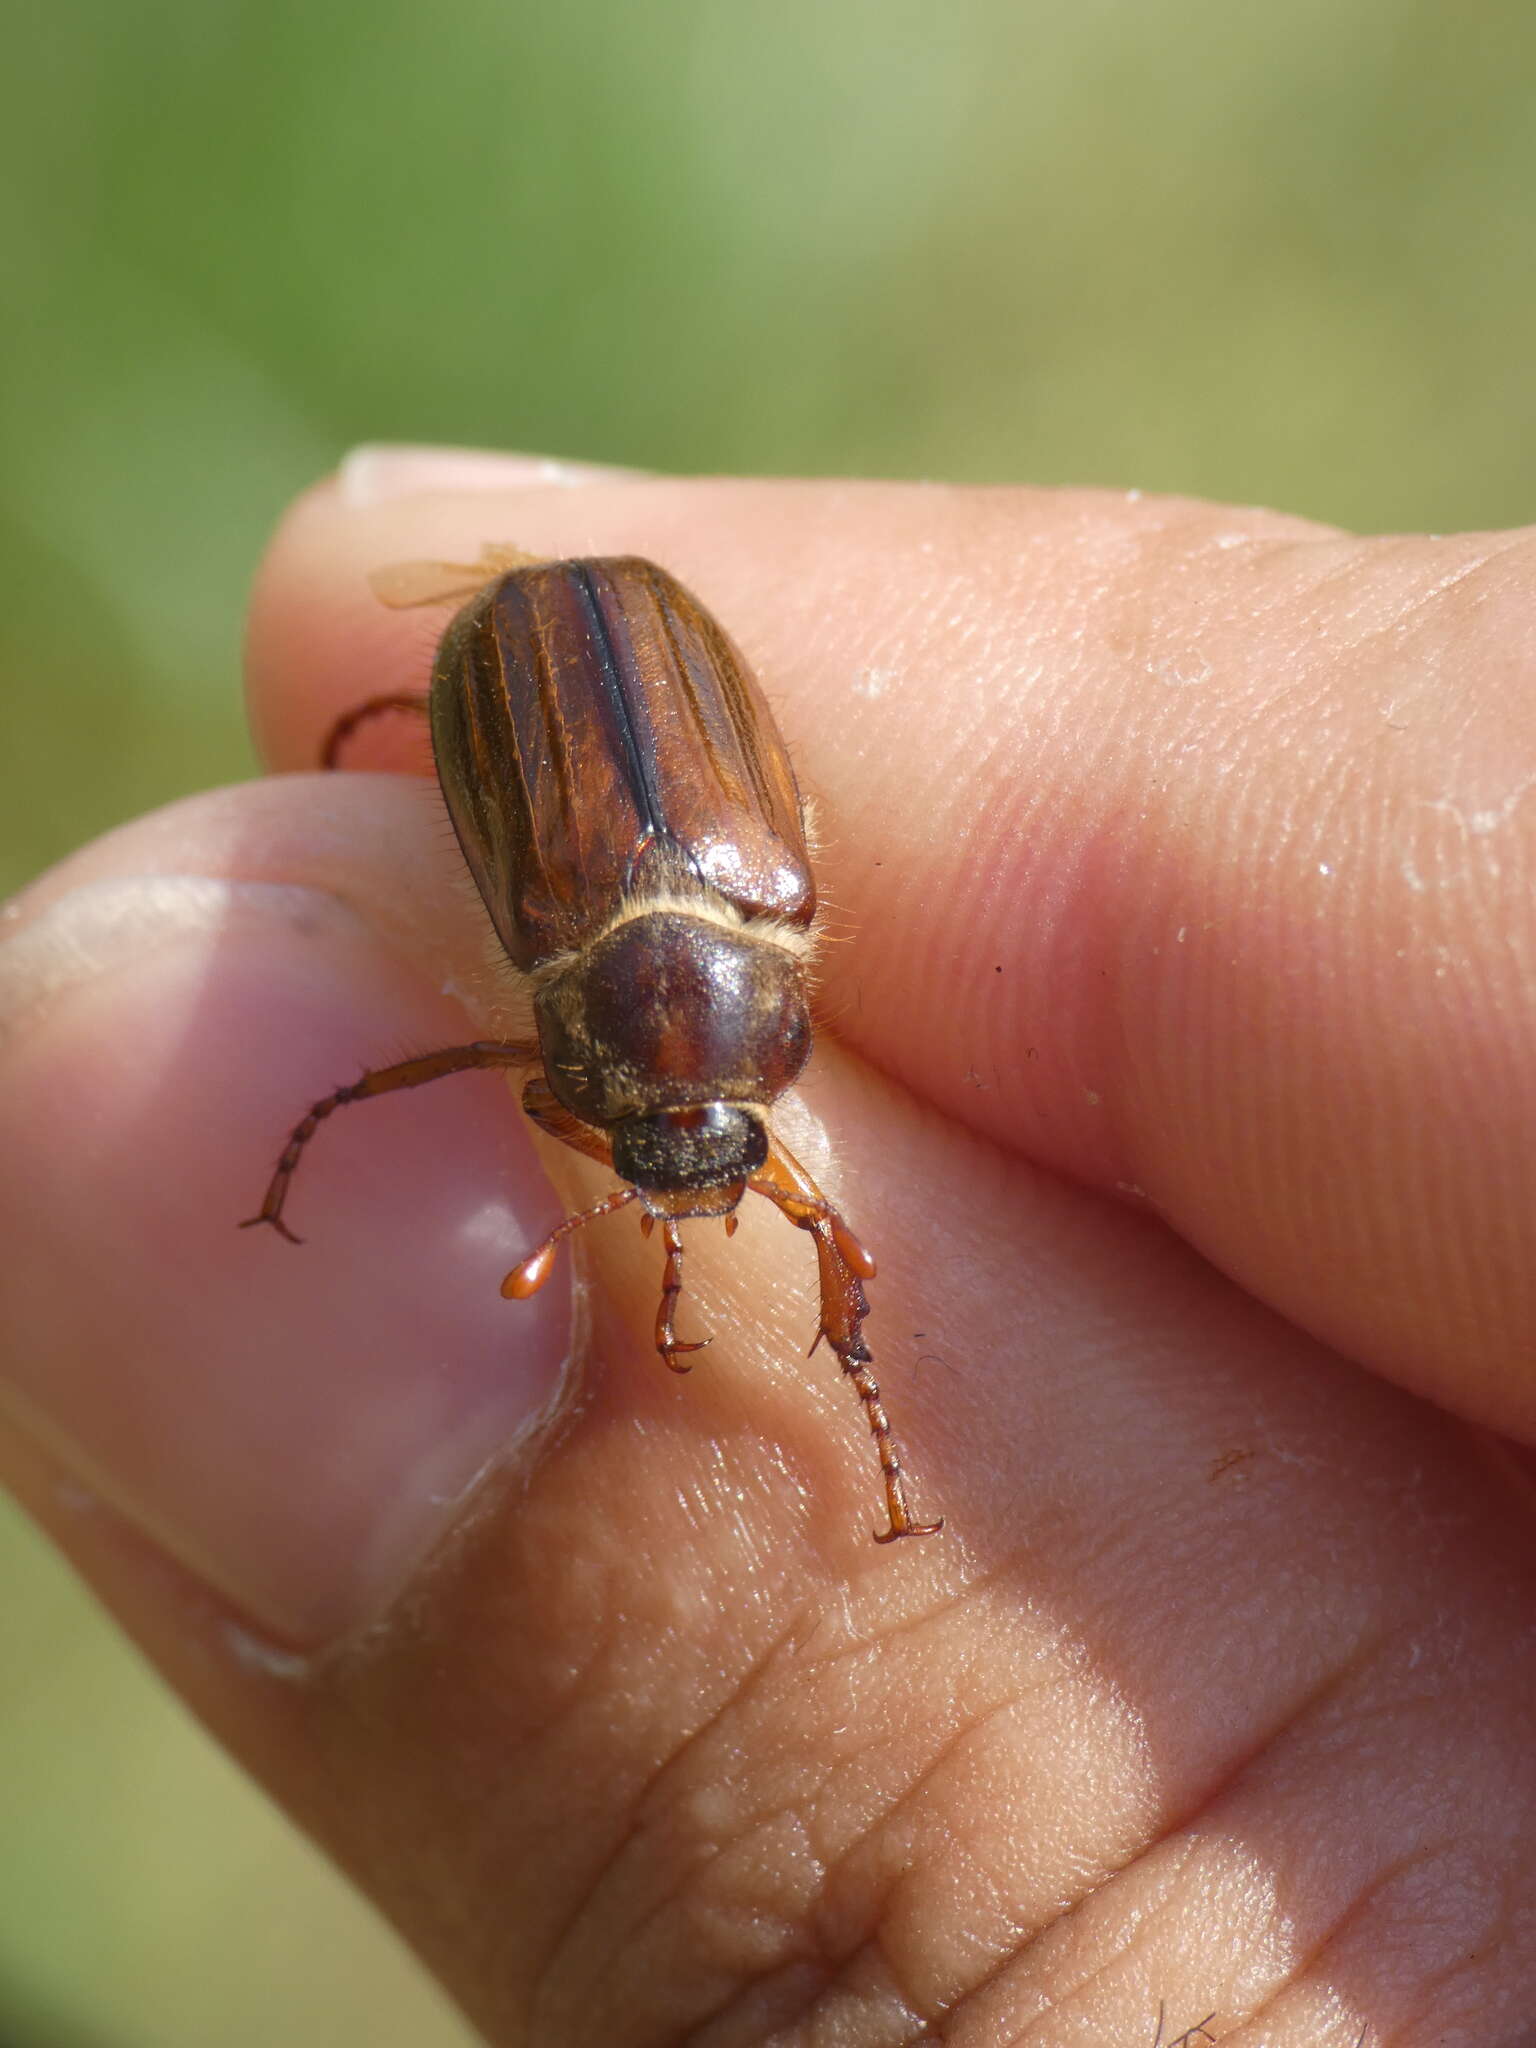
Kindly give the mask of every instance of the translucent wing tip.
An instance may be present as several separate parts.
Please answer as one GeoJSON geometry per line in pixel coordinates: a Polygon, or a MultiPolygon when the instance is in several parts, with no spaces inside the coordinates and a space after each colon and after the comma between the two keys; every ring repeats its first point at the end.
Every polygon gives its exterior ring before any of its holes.
{"type": "Polygon", "coordinates": [[[368,584],[379,601],[390,608],[404,609],[464,600],[474,595],[492,579],[515,568],[536,566],[544,559],[501,544],[487,544],[476,563],[468,564],[434,560],[412,561],[387,564],[368,573],[368,584]]]}

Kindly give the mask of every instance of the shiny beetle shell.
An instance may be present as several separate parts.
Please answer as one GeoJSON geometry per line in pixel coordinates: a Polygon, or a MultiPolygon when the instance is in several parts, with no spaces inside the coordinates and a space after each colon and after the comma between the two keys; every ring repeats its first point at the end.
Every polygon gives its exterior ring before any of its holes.
{"type": "Polygon", "coordinates": [[[468,864],[509,957],[524,971],[582,945],[639,898],[689,887],[712,890],[746,917],[773,917],[803,931],[816,908],[795,778],[773,720],[749,671],[721,629],[669,573],[638,557],[562,562],[511,571],[464,606],[442,637],[430,699],[434,751],[447,805],[468,864]]]}

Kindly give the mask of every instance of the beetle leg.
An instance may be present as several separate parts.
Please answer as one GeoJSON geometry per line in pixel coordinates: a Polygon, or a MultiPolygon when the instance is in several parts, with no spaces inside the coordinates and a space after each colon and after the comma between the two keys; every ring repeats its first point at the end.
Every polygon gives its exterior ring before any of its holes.
{"type": "Polygon", "coordinates": [[[683,1248],[679,1224],[673,1217],[663,1220],[663,1235],[666,1257],[661,1299],[656,1322],[656,1348],[669,1369],[681,1374],[692,1370],[690,1365],[678,1362],[680,1355],[700,1351],[708,1345],[709,1339],[693,1342],[680,1341],[676,1338],[674,1323],[676,1304],[682,1292],[683,1248]]]}
{"type": "Polygon", "coordinates": [[[409,711],[425,715],[429,707],[429,697],[422,693],[383,695],[366,701],[337,719],[330,729],[322,752],[320,765],[327,770],[338,769],[340,751],[359,726],[377,716],[394,711],[409,711]]]}
{"type": "Polygon", "coordinates": [[[267,1223],[292,1243],[302,1242],[281,1219],[291,1180],[305,1149],[321,1123],[340,1107],[353,1102],[423,1084],[465,1070],[522,1066],[537,1058],[537,1048],[528,1044],[487,1041],[437,1051],[362,1075],[359,1081],[316,1102],[289,1135],[257,1215],[243,1221],[241,1228],[267,1223]]]}
{"type": "MultiPolygon", "coordinates": [[[[525,1084],[522,1100],[526,1113],[544,1133],[602,1164],[611,1165],[611,1145],[604,1133],[578,1119],[556,1099],[544,1075],[535,1073],[525,1084]]],[[[664,1218],[665,1269],[661,1301],[656,1323],[656,1348],[669,1367],[680,1374],[692,1369],[679,1361],[681,1355],[703,1349],[709,1340],[688,1343],[676,1339],[674,1325],[675,1304],[681,1292],[683,1246],[676,1221],[664,1218]]],[[[656,1221],[648,1212],[641,1217],[642,1229],[649,1237],[656,1221]]]]}
{"type": "Polygon", "coordinates": [[[820,1322],[813,1350],[824,1338],[853,1385],[864,1408],[882,1470],[889,1527],[874,1532],[876,1542],[885,1543],[907,1536],[939,1533],[944,1519],[926,1525],[914,1520],[906,1495],[904,1473],[861,1329],[869,1309],[862,1281],[873,1276],[875,1264],[836,1210],[827,1203],[808,1174],[777,1140],[764,1166],[746,1185],[773,1203],[793,1224],[811,1233],[816,1243],[820,1288],[820,1322]]]}
{"type": "Polygon", "coordinates": [[[638,1198],[638,1190],[630,1185],[617,1190],[589,1209],[568,1216],[552,1230],[543,1242],[506,1276],[501,1287],[503,1298],[526,1299],[539,1290],[549,1277],[560,1241],[578,1229],[613,1212],[638,1198]]]}
{"type": "MultiPolygon", "coordinates": [[[[536,566],[545,559],[504,544],[487,543],[477,564],[463,564],[434,561],[409,562],[386,565],[371,573],[368,580],[377,598],[391,608],[409,608],[461,600],[474,595],[491,580],[516,568],[536,566]]],[[[385,695],[364,702],[338,719],[330,730],[321,757],[321,766],[329,771],[338,767],[340,750],[360,725],[379,715],[403,709],[423,713],[430,707],[427,693],[385,695]]]]}

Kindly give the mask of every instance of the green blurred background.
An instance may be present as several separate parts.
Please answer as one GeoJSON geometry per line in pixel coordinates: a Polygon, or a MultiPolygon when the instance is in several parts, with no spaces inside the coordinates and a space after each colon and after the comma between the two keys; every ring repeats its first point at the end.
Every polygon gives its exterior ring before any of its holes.
{"type": "MultiPolygon", "coordinates": [[[[1536,12],[1429,0],[1293,0],[1284,10],[1211,0],[689,0],[323,4],[293,0],[62,0],[50,10],[11,0],[0,110],[0,890],[136,810],[250,769],[235,689],[243,589],[284,499],[360,439],[458,440],[658,467],[1117,483],[1268,502],[1352,525],[1441,528],[1524,521],[1532,508],[1536,12]]],[[[434,2048],[466,2038],[395,1948],[155,1687],[34,1539],[13,1520],[0,1528],[0,2048],[207,2048],[207,2043],[434,2048]]]]}

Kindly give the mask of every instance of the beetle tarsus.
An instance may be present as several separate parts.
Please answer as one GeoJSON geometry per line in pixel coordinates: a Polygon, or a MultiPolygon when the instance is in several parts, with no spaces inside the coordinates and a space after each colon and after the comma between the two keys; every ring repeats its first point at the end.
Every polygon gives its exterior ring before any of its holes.
{"type": "Polygon", "coordinates": [[[270,1225],[282,1239],[293,1245],[302,1245],[305,1241],[285,1224],[278,1213],[264,1211],[242,1221],[237,1227],[244,1229],[264,1224],[270,1225]]]}
{"type": "Polygon", "coordinates": [[[936,1522],[929,1524],[920,1524],[908,1521],[899,1524],[893,1523],[883,1531],[877,1530],[872,1532],[874,1542],[884,1545],[911,1536],[927,1536],[941,1533],[946,1525],[942,1515],[936,1522]]]}
{"type": "Polygon", "coordinates": [[[886,1544],[904,1537],[937,1534],[943,1529],[943,1518],[929,1525],[914,1521],[906,1496],[904,1475],[876,1379],[870,1368],[868,1350],[857,1340],[845,1350],[828,1338],[863,1405],[875,1443],[883,1476],[889,1527],[873,1532],[876,1543],[886,1544]]]}
{"type": "Polygon", "coordinates": [[[681,1376],[688,1374],[693,1370],[691,1363],[679,1363],[680,1355],[700,1351],[708,1347],[710,1338],[697,1342],[657,1343],[658,1353],[669,1370],[681,1376]]]}

